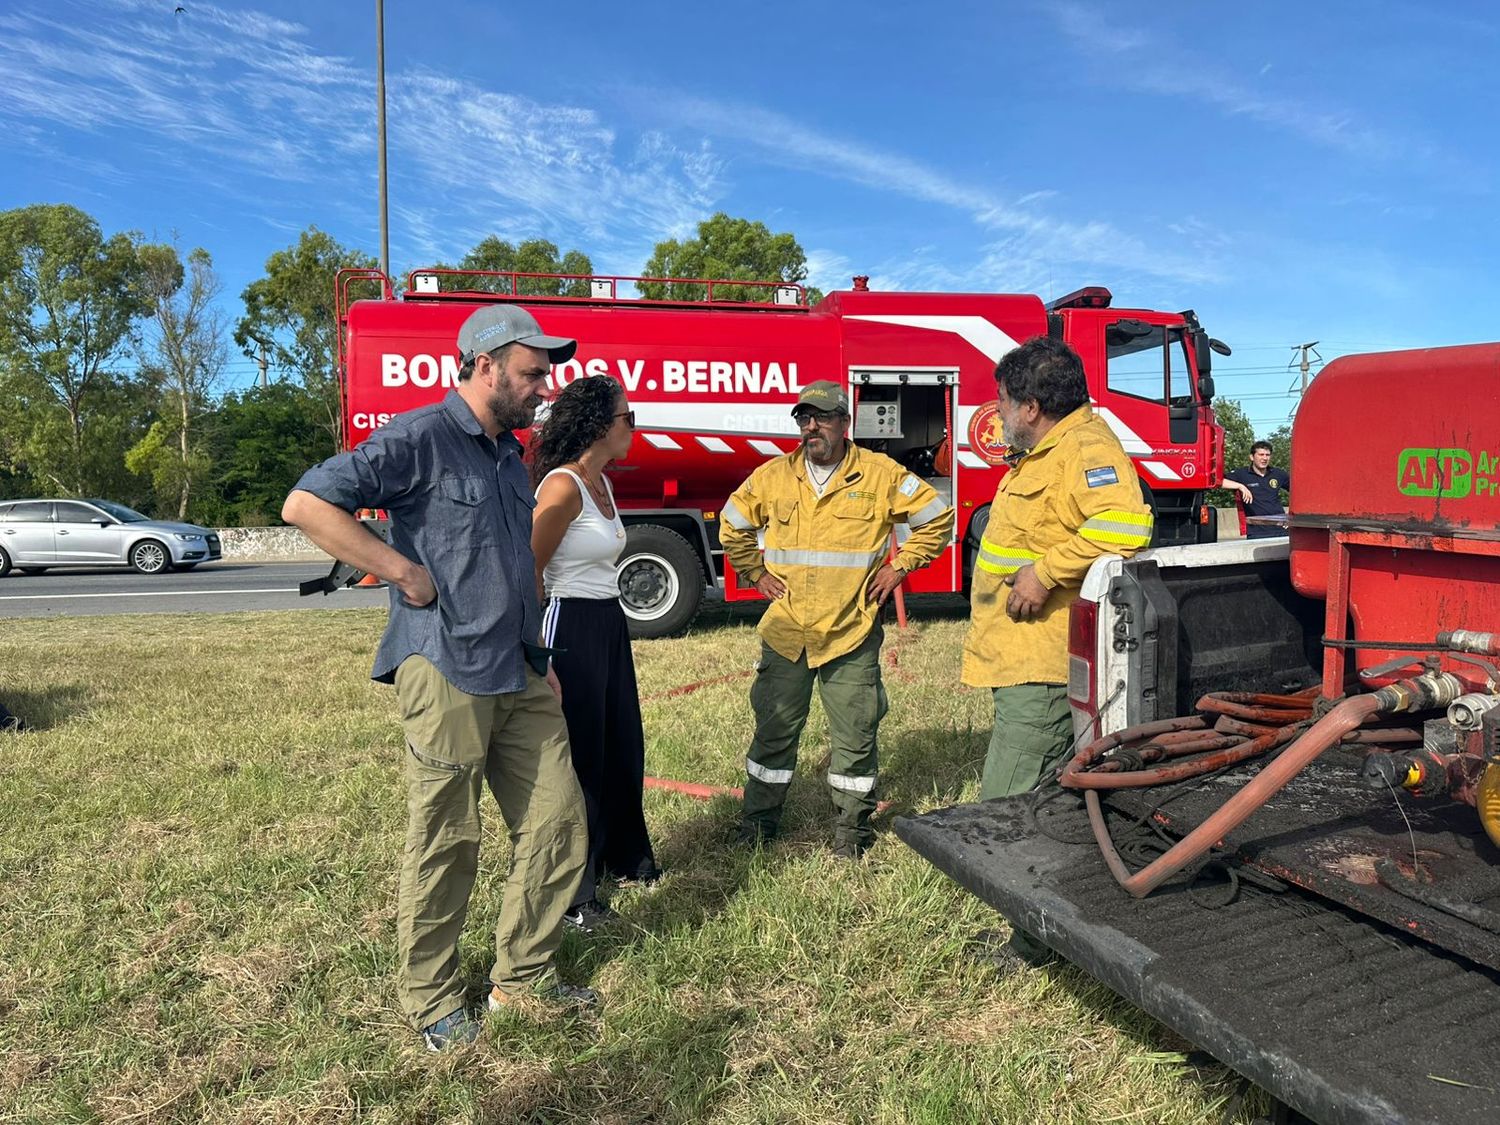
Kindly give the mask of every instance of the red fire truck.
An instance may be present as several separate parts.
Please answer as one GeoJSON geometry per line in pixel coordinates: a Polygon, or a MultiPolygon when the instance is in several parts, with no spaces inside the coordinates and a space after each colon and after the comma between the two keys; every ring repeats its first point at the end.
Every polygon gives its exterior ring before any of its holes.
{"type": "Polygon", "coordinates": [[[862,277],[810,307],[800,286],[709,280],[672,281],[701,297],[658,301],[627,295],[642,278],[519,274],[428,269],[412,271],[399,295],[389,278],[373,270],[345,270],[337,277],[338,355],[345,445],[351,447],[396,414],[437,400],[457,383],[456,333],[479,302],[510,301],[529,308],[548,332],[579,339],[577,355],[551,372],[554,388],[590,375],[614,378],[624,386],[637,417],[637,439],[629,458],[611,472],[629,538],[619,566],[622,598],[636,637],[678,632],[694,616],[704,589],[722,577],[727,600],[759,596],[737,583],[718,546],[718,510],[731,491],[763,460],[794,450],[799,440],[789,407],[800,388],[817,379],[835,379],[850,388],[855,440],[901,461],[951,499],[958,511],[955,544],[934,565],[908,580],[913,593],[963,590],[1004,464],[992,371],[1001,355],[1029,337],[1050,333],[1069,342],[1083,358],[1094,405],[1131,454],[1156,517],[1157,544],[1189,542],[1213,534],[1203,496],[1223,472],[1223,434],[1211,405],[1210,350],[1229,351],[1202,330],[1194,313],[1113,308],[1109,290],[1091,286],[1049,303],[1034,295],[875,292],[862,277]],[[586,296],[529,295],[539,289],[564,289],[586,296]],[[363,290],[379,290],[376,299],[353,299],[363,290]]]}

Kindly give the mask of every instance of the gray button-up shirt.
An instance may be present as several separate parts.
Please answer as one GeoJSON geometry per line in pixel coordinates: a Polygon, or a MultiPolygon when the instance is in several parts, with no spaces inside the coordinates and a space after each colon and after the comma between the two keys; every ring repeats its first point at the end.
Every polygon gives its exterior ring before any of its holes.
{"type": "Polygon", "coordinates": [[[390,618],[376,653],[372,678],[392,683],[396,669],[410,654],[425,656],[457,689],[484,696],[521,690],[527,680],[521,640],[539,640],[540,618],[530,537],[534,500],[517,441],[508,431],[492,442],[457,391],[450,391],[442,402],[398,415],[354,449],[308,470],[295,486],[343,509],[384,508],[391,514],[391,546],[427,569],[437,590],[437,600],[425,607],[408,606],[395,586],[390,587],[390,618]]]}

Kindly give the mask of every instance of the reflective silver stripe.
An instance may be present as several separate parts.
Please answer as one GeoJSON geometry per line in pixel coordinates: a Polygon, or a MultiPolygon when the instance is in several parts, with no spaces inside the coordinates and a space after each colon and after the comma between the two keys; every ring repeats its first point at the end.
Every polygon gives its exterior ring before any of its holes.
{"type": "Polygon", "coordinates": [[[746,763],[747,773],[752,777],[769,784],[789,784],[792,780],[794,771],[789,769],[783,770],[769,769],[747,758],[746,763]]]}
{"type": "Polygon", "coordinates": [[[746,516],[740,511],[734,502],[730,500],[725,503],[721,511],[721,515],[724,521],[729,523],[734,528],[740,530],[750,530],[753,526],[746,516]]]}
{"type": "Polygon", "coordinates": [[[856,776],[835,774],[831,772],[827,776],[828,783],[834,788],[847,792],[860,793],[867,793],[872,790],[877,780],[875,776],[856,776]]]}
{"type": "Polygon", "coordinates": [[[766,549],[764,557],[768,564],[773,563],[828,568],[867,569],[877,559],[884,555],[886,549],[882,547],[872,551],[818,551],[794,549],[766,549]]]}
{"type": "Polygon", "coordinates": [[[947,506],[941,497],[935,497],[931,502],[907,518],[908,525],[913,529],[918,528],[939,517],[946,510],[947,506]]]}

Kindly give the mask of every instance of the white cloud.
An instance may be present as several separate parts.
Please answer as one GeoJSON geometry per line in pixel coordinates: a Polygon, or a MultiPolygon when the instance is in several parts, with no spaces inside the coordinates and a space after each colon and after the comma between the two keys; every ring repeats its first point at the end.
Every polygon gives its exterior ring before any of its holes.
{"type": "MultiPolygon", "coordinates": [[[[373,75],[344,57],[313,47],[308,28],[258,12],[193,2],[182,16],[161,5],[118,1],[101,7],[61,4],[43,12],[0,15],[1,125],[21,147],[115,182],[159,182],[168,175],[253,206],[255,213],[296,205],[296,183],[319,193],[322,207],[373,227],[375,116],[373,75]]],[[[722,187],[722,163],[706,140],[681,147],[657,133],[622,141],[592,108],[538,102],[422,70],[388,73],[387,89],[392,201],[404,194],[392,232],[404,250],[454,257],[486,233],[519,238],[542,236],[638,263],[660,236],[685,233],[710,210],[722,187]]]]}
{"type": "MultiPolygon", "coordinates": [[[[1232,116],[1242,116],[1297,134],[1325,146],[1364,156],[1389,158],[1400,150],[1393,140],[1376,128],[1361,121],[1353,111],[1320,107],[1302,99],[1275,95],[1251,88],[1223,71],[1210,68],[1202,60],[1202,51],[1148,36],[1137,29],[1126,29],[1110,19],[1119,9],[1067,1],[1048,7],[1061,31],[1085,51],[1112,67],[1111,80],[1127,88],[1197,100],[1232,116]]],[[[1262,78],[1273,66],[1268,62],[1258,72],[1262,78]]]]}
{"type": "MultiPolygon", "coordinates": [[[[908,157],[811,129],[785,116],[761,108],[692,98],[661,99],[677,126],[705,130],[719,143],[734,141],[752,146],[760,160],[858,184],[870,189],[946,207],[967,215],[992,242],[980,248],[989,266],[978,265],[963,275],[984,283],[999,269],[1006,276],[1033,277],[1053,269],[1070,277],[1079,270],[1120,270],[1199,283],[1215,278],[1217,272],[1199,256],[1161,247],[1099,220],[1077,222],[1050,215],[1031,206],[1053,196],[1051,190],[1033,191],[1011,200],[988,189],[967,184],[908,157]],[[1002,270],[1000,254],[1010,255],[1002,270]]],[[[918,276],[926,275],[927,267],[911,265],[918,276]]]]}

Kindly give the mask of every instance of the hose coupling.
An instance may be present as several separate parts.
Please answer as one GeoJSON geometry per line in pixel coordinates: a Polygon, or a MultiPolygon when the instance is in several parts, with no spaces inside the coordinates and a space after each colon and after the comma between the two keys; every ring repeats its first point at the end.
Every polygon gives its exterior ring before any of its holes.
{"type": "Polygon", "coordinates": [[[1378,713],[1416,712],[1447,706],[1464,693],[1464,685],[1456,676],[1446,672],[1428,672],[1414,678],[1402,680],[1382,688],[1375,693],[1378,713]]]}
{"type": "Polygon", "coordinates": [[[1500,704],[1500,696],[1477,693],[1469,693],[1461,696],[1448,706],[1447,717],[1450,724],[1461,731],[1474,731],[1480,729],[1484,714],[1500,704]]]}

